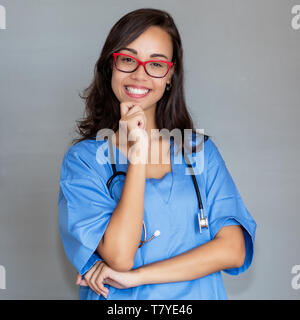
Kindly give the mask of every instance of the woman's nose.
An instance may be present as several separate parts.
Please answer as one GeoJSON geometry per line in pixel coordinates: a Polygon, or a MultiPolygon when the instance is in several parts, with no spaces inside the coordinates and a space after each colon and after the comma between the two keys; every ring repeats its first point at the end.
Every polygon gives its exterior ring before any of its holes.
{"type": "Polygon", "coordinates": [[[142,79],[145,78],[145,79],[149,77],[145,70],[143,65],[140,65],[133,73],[132,71],[132,76],[136,78],[142,79]]]}

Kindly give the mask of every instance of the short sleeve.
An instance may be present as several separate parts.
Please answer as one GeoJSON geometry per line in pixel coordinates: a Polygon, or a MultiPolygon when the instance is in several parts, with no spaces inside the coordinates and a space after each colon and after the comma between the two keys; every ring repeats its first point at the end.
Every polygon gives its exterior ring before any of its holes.
{"type": "Polygon", "coordinates": [[[97,173],[93,170],[88,161],[81,156],[76,152],[67,152],[62,163],[58,204],[59,228],[65,252],[70,261],[81,275],[85,273],[99,260],[103,261],[96,251],[99,243],[109,223],[112,214],[117,204],[115,200],[111,197],[105,183],[97,173]]]}
{"type": "Polygon", "coordinates": [[[208,210],[208,215],[212,240],[222,227],[230,225],[240,225],[243,231],[245,242],[246,255],[244,263],[240,268],[234,268],[223,270],[225,272],[232,275],[237,275],[248,269],[251,264],[253,258],[256,227],[256,223],[248,211],[244,204],[233,180],[222,157],[214,143],[209,139],[207,142],[206,152],[209,148],[208,165],[206,183],[206,191],[208,210]]]}

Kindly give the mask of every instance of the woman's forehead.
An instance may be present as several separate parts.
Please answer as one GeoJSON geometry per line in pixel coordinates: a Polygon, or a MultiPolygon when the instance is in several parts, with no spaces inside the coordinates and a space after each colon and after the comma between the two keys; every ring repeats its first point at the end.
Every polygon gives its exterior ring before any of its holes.
{"type": "MultiPolygon", "coordinates": [[[[119,52],[124,53],[125,53],[133,55],[139,55],[139,52],[136,50],[132,48],[127,47],[123,47],[119,49],[119,52]]],[[[150,58],[162,58],[167,60],[169,59],[167,55],[162,53],[151,53],[147,56],[150,58]]]]}
{"type": "Polygon", "coordinates": [[[126,46],[126,48],[130,48],[131,52],[124,50],[129,54],[138,56],[142,56],[146,58],[152,58],[155,54],[157,58],[159,55],[164,56],[168,59],[172,58],[173,49],[172,40],[170,36],[167,32],[162,29],[158,27],[150,27],[145,31],[137,38],[126,46]]]}

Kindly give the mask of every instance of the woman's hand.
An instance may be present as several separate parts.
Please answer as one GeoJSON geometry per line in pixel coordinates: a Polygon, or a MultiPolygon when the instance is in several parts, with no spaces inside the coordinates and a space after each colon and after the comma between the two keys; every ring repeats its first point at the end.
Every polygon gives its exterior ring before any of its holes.
{"type": "MultiPolygon", "coordinates": [[[[139,128],[145,130],[146,130],[147,124],[147,119],[145,114],[144,111],[140,105],[133,102],[122,102],[120,105],[120,113],[121,117],[120,121],[123,121],[127,128],[128,134],[133,130],[139,128]]],[[[124,129],[123,126],[122,129],[124,129]]]]}
{"type": "Polygon", "coordinates": [[[129,161],[134,164],[141,163],[147,163],[148,155],[148,144],[147,123],[147,119],[145,115],[144,111],[141,106],[132,102],[124,102],[120,104],[120,108],[121,118],[119,124],[120,131],[119,132],[119,140],[128,142],[129,147],[130,147],[128,155],[129,161]]]}
{"type": "Polygon", "coordinates": [[[93,267],[84,275],[84,281],[78,273],[77,278],[76,284],[85,286],[89,286],[93,291],[100,295],[103,295],[106,299],[109,291],[103,284],[107,284],[116,288],[120,289],[124,289],[137,286],[139,285],[139,278],[137,274],[134,270],[123,272],[119,272],[112,269],[107,264],[102,261],[97,261],[93,267]]]}

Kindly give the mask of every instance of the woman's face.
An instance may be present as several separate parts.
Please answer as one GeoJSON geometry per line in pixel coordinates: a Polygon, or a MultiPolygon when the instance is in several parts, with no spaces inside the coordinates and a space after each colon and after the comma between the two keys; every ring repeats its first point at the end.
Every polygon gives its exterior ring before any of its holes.
{"type": "MultiPolygon", "coordinates": [[[[159,101],[163,95],[166,87],[166,83],[169,83],[174,72],[174,66],[172,66],[167,74],[164,78],[156,78],[149,76],[141,65],[137,70],[131,73],[126,73],[116,69],[115,65],[113,65],[112,79],[111,81],[112,89],[115,95],[120,102],[132,101],[140,105],[145,110],[156,106],[157,101],[159,101]],[[147,88],[151,90],[143,97],[130,97],[127,92],[126,87],[129,86],[134,87],[134,86],[147,88]]],[[[131,51],[125,50],[121,50],[118,52],[128,54],[142,61],[153,60],[159,60],[172,61],[173,50],[172,41],[168,33],[156,26],[151,26],[135,40],[125,47],[134,50],[136,54],[131,51]],[[149,57],[154,53],[163,55],[167,57],[149,57]]]]}

